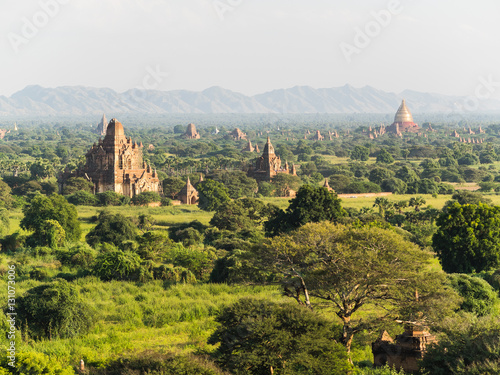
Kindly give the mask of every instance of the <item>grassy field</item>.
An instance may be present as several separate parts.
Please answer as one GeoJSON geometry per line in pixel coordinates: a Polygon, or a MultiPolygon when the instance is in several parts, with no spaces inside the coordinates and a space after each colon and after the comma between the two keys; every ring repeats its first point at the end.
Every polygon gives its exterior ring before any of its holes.
{"type": "MultiPolygon", "coordinates": [[[[75,281],[82,299],[91,309],[95,325],[88,334],[82,337],[66,339],[18,342],[18,351],[29,351],[42,352],[65,365],[77,365],[82,357],[87,364],[97,367],[119,358],[150,350],[161,353],[211,352],[214,348],[205,342],[215,327],[214,317],[223,307],[231,304],[244,297],[249,297],[277,301],[291,301],[281,296],[277,286],[230,286],[223,284],[211,284],[166,286],[160,281],[155,281],[144,284],[117,281],[102,282],[92,276],[75,281]]],[[[42,283],[37,281],[29,280],[17,284],[17,293],[21,294],[26,290],[42,283]]],[[[1,286],[6,289],[5,280],[1,286]]]]}

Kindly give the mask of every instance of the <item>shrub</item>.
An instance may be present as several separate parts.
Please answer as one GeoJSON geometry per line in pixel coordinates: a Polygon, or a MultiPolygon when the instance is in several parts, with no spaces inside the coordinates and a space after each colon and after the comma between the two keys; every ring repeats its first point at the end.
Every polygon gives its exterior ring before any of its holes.
{"type": "Polygon", "coordinates": [[[178,283],[196,283],[196,278],[193,273],[189,270],[183,267],[175,267],[171,265],[161,265],[153,270],[154,278],[158,280],[163,280],[169,283],[175,284],[178,283]]]}
{"type": "Polygon", "coordinates": [[[119,194],[113,191],[105,191],[107,192],[100,193],[95,196],[98,198],[100,206],[117,206],[121,205],[121,198],[119,194]]]}
{"type": "Polygon", "coordinates": [[[74,375],[74,371],[70,366],[64,367],[54,358],[41,353],[23,351],[16,353],[16,365],[14,368],[8,365],[8,359],[3,355],[0,364],[0,375],[8,374],[21,375],[29,374],[32,375],[74,375]],[[5,369],[5,372],[1,371],[5,369]]]}
{"type": "Polygon", "coordinates": [[[139,353],[135,358],[121,358],[110,363],[103,368],[93,368],[89,367],[90,373],[97,375],[111,375],[134,374],[177,375],[224,375],[225,373],[219,369],[208,359],[200,356],[188,355],[163,354],[151,352],[139,353]]]}
{"type": "Polygon", "coordinates": [[[217,316],[216,320],[220,325],[208,340],[210,344],[220,344],[214,353],[218,363],[233,373],[250,374],[266,374],[270,373],[279,374],[335,374],[348,373],[351,368],[349,363],[346,349],[336,341],[335,333],[340,334],[331,324],[318,314],[301,306],[288,304],[277,304],[272,302],[245,298],[226,308],[217,316]]]}
{"type": "Polygon", "coordinates": [[[132,203],[135,205],[146,205],[150,203],[157,202],[161,202],[161,197],[158,193],[149,191],[145,192],[143,192],[139,194],[134,196],[132,199],[132,203]]]}
{"type": "Polygon", "coordinates": [[[20,224],[21,228],[27,230],[35,232],[30,236],[29,241],[36,246],[50,244],[52,246],[56,245],[66,239],[71,241],[80,239],[81,231],[77,212],[75,206],[67,202],[63,196],[54,194],[49,197],[38,195],[33,198],[29,204],[23,208],[23,212],[24,216],[20,224]]]}
{"type": "Polygon", "coordinates": [[[37,338],[66,338],[75,336],[86,333],[92,324],[92,318],[90,312],[90,307],[86,305],[80,300],[75,286],[62,279],[57,279],[53,283],[40,285],[27,291],[24,295],[17,300],[17,310],[20,321],[17,322],[19,329],[28,329],[31,336],[37,338]]]}
{"type": "Polygon", "coordinates": [[[98,197],[91,193],[86,191],[78,191],[73,194],[68,196],[67,197],[68,202],[75,205],[94,206],[98,205],[100,201],[99,201],[98,197]]]}
{"type": "Polygon", "coordinates": [[[57,258],[61,263],[63,265],[72,267],[77,266],[85,268],[89,268],[94,262],[96,258],[96,251],[92,248],[86,244],[78,243],[68,249],[59,250],[56,255],[57,258]]]}
{"type": "Polygon", "coordinates": [[[137,272],[141,264],[141,260],[138,254],[130,252],[124,252],[119,250],[115,250],[100,254],[96,259],[92,272],[103,280],[105,281],[116,280],[133,280],[137,278],[137,272]]]}
{"type": "Polygon", "coordinates": [[[104,210],[99,213],[97,224],[86,236],[87,243],[94,247],[98,244],[102,242],[112,243],[118,246],[125,241],[134,239],[136,235],[136,227],[131,220],[120,214],[113,214],[104,210]]]}
{"type": "Polygon", "coordinates": [[[490,284],[486,281],[478,277],[470,276],[466,274],[450,274],[448,277],[452,286],[464,300],[461,305],[461,309],[475,314],[479,316],[488,315],[494,311],[498,303],[498,299],[497,294],[490,284]]]}

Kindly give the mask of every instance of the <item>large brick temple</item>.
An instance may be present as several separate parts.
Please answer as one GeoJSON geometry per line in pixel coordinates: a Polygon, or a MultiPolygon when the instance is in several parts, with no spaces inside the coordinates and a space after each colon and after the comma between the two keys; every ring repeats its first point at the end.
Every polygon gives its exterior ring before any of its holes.
{"type": "Polygon", "coordinates": [[[123,125],[117,119],[112,119],[107,126],[106,134],[103,140],[99,139],[86,154],[86,163],[84,167],[71,173],[65,173],[60,177],[59,187],[62,192],[65,181],[71,177],[83,177],[94,184],[94,193],[101,193],[107,191],[112,191],[130,197],[134,196],[143,192],[150,191],[161,193],[162,189],[161,183],[158,178],[157,172],[144,162],[142,151],[143,147],[142,142],[138,144],[125,136],[123,125]]]}
{"type": "Polygon", "coordinates": [[[281,164],[281,159],[277,154],[276,156],[274,148],[268,136],[263,152],[262,156],[257,159],[255,166],[248,171],[248,176],[254,178],[258,181],[264,181],[269,182],[275,176],[279,173],[283,173],[287,174],[296,175],[296,169],[293,163],[291,169],[286,161],[284,168],[281,164]]]}

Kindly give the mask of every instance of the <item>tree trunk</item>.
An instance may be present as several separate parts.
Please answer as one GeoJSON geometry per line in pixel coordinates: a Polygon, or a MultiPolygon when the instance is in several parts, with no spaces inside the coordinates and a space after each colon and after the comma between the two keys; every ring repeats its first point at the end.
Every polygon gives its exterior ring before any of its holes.
{"type": "Polygon", "coordinates": [[[352,364],[352,360],[350,356],[351,347],[354,334],[354,330],[351,326],[351,317],[347,317],[343,316],[345,317],[341,317],[343,323],[342,344],[346,347],[349,358],[349,360],[352,364]]]}
{"type": "Polygon", "coordinates": [[[306,307],[312,310],[312,307],[310,301],[309,293],[305,282],[302,276],[296,270],[292,268],[293,273],[300,279],[301,287],[303,291],[305,300],[305,303],[306,307]]]}

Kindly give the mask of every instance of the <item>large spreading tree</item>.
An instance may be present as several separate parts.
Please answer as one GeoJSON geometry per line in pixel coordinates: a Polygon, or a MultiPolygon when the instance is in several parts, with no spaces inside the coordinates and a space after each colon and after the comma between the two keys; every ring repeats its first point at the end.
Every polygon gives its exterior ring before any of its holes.
{"type": "Polygon", "coordinates": [[[337,314],[343,323],[342,342],[349,350],[355,333],[367,327],[359,320],[353,320],[359,310],[366,304],[371,304],[389,317],[408,321],[436,319],[439,314],[445,314],[458,307],[456,293],[445,288],[445,273],[435,271],[429,266],[432,256],[429,252],[422,250],[393,230],[374,227],[348,227],[327,222],[307,224],[290,234],[274,237],[260,248],[257,255],[263,267],[267,267],[280,276],[285,295],[293,298],[301,304],[312,308],[315,301],[322,301],[337,314]]]}

